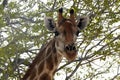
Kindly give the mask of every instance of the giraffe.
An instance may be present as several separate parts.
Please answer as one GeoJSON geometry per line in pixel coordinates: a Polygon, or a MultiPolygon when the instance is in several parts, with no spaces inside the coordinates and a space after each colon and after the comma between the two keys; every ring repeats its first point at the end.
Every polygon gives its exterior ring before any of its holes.
{"type": "Polygon", "coordinates": [[[76,42],[75,44],[78,35],[80,31],[86,27],[88,23],[89,19],[88,17],[81,17],[76,21],[75,17],[75,13],[73,9],[70,9],[70,17],[68,19],[63,17],[63,10],[61,7],[58,11],[58,19],[56,24],[53,19],[50,17],[45,17],[45,20],[44,20],[46,28],[55,34],[55,36],[40,49],[40,51],[33,61],[26,73],[21,80],[53,80],[53,79],[55,72],[59,65],[63,57],[64,57],[69,61],[71,61],[75,59],[77,55],[76,42]]]}

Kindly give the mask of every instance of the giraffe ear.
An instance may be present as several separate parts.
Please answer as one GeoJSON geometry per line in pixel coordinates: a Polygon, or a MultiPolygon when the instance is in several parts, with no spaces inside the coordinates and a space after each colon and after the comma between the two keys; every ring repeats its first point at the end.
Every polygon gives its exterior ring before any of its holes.
{"type": "Polygon", "coordinates": [[[55,27],[55,23],[53,19],[54,18],[48,17],[44,17],[44,22],[45,26],[48,30],[53,31],[55,27]]]}
{"type": "Polygon", "coordinates": [[[78,28],[81,30],[82,30],[88,25],[89,21],[89,17],[85,16],[81,17],[79,17],[77,23],[78,28]]]}

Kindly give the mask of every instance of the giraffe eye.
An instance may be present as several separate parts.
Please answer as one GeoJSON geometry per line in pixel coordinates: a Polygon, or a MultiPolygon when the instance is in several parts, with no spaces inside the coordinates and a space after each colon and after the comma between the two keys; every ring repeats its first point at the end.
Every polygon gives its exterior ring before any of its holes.
{"type": "Polygon", "coordinates": [[[57,31],[54,32],[56,37],[57,36],[59,35],[59,32],[57,31]]]}

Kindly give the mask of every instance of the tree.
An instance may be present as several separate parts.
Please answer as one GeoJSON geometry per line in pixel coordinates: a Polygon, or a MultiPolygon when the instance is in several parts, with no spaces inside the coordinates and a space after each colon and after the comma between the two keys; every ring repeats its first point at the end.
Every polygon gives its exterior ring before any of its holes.
{"type": "Polygon", "coordinates": [[[78,55],[75,61],[69,62],[65,59],[64,58],[59,68],[56,72],[55,79],[56,80],[62,76],[65,80],[120,80],[120,20],[120,0],[70,0],[72,1],[66,0],[49,0],[46,2],[44,2],[40,0],[13,0],[15,1],[9,0],[0,0],[0,79],[3,80],[19,80],[22,75],[24,74],[27,67],[34,58],[36,54],[39,50],[41,46],[53,36],[54,35],[45,29],[43,21],[44,13],[45,15],[53,17],[56,21],[57,15],[56,17],[56,12],[59,8],[63,7],[65,12],[64,16],[68,16],[67,13],[71,7],[75,10],[77,16],[87,15],[91,17],[90,22],[88,26],[85,30],[80,33],[77,41],[78,45],[78,55]]]}

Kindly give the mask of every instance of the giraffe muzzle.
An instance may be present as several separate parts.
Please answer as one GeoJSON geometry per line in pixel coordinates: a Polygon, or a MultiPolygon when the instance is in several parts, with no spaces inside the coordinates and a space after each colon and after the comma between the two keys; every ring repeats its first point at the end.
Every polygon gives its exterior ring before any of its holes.
{"type": "Polygon", "coordinates": [[[68,51],[76,51],[76,48],[74,44],[69,45],[65,46],[65,50],[68,51]]]}
{"type": "Polygon", "coordinates": [[[77,52],[75,44],[70,44],[72,45],[69,44],[65,46],[65,52],[66,52],[65,56],[68,61],[71,61],[75,59],[77,54],[77,52]]]}

